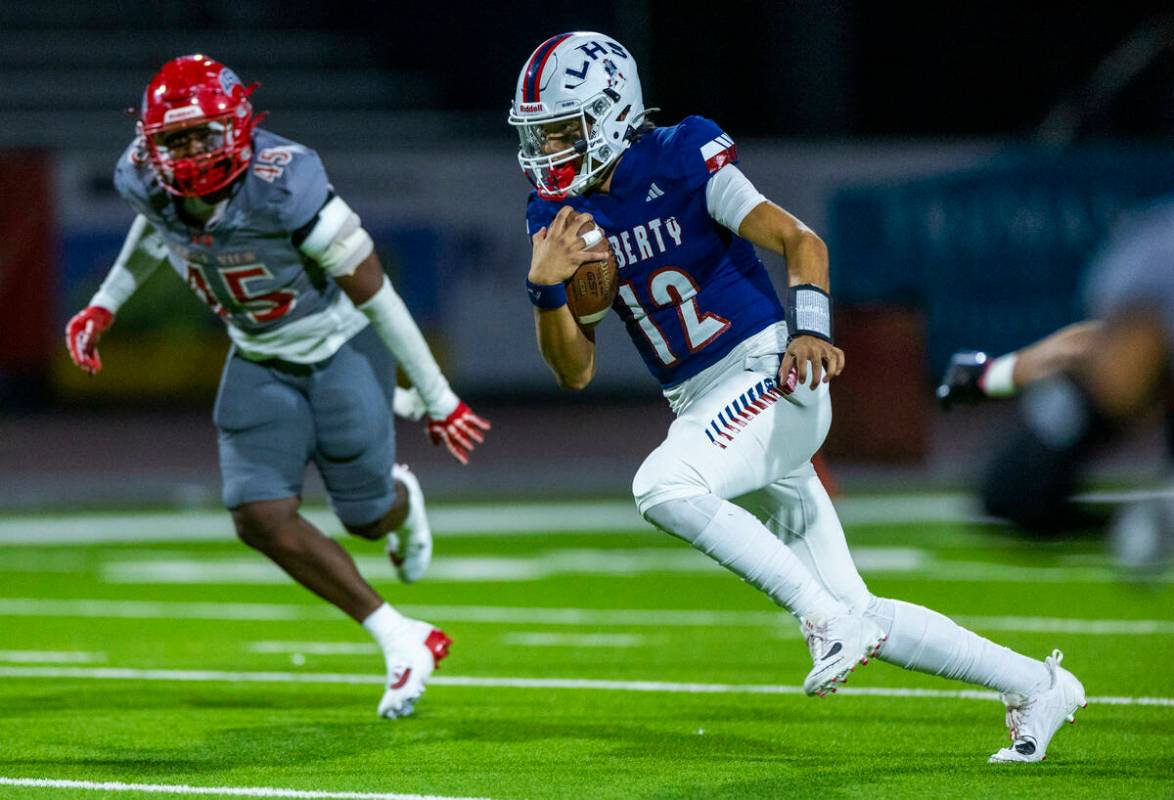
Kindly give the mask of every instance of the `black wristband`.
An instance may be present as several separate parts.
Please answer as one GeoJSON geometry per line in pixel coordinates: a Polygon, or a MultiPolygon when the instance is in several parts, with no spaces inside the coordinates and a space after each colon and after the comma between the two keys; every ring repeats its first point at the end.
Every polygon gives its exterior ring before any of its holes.
{"type": "Polygon", "coordinates": [[[787,320],[789,337],[793,339],[797,336],[808,334],[832,343],[832,322],[830,297],[822,288],[813,284],[804,284],[790,287],[787,294],[787,320]]]}
{"type": "Polygon", "coordinates": [[[564,284],[545,285],[536,284],[527,279],[526,286],[528,295],[532,304],[541,310],[554,310],[567,304],[567,296],[564,284]]]}

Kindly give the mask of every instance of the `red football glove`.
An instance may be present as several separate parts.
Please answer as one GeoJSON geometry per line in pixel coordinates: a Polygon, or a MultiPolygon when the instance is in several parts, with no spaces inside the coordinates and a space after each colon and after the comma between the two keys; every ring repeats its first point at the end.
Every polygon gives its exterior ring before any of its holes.
{"type": "Polygon", "coordinates": [[[71,318],[66,327],[67,346],[72,361],[80,368],[92,375],[96,375],[102,368],[101,358],[97,351],[97,344],[103,333],[114,322],[114,315],[108,310],[100,306],[90,305],[71,318]]]}
{"type": "Polygon", "coordinates": [[[434,445],[444,444],[456,460],[463,464],[467,464],[469,455],[476,445],[484,442],[483,432],[490,430],[492,424],[477,415],[461,400],[456,409],[443,419],[428,418],[426,422],[426,431],[434,445]]]}

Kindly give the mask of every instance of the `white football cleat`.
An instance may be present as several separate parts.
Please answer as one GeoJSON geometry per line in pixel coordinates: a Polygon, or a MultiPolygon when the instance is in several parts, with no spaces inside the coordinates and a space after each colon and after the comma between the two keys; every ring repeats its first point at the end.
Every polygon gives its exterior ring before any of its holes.
{"type": "Polygon", "coordinates": [[[989,758],[989,763],[1033,763],[1045,760],[1048,744],[1064,721],[1075,724],[1075,711],[1087,706],[1084,687],[1072,673],[1060,666],[1063,656],[1060,650],[1055,650],[1044,662],[1050,677],[1050,684],[1031,697],[1004,694],[1003,699],[1007,707],[1006,720],[1012,743],[1010,747],[1001,749],[989,758]]]}
{"type": "Polygon", "coordinates": [[[411,583],[422,577],[430,564],[433,550],[431,531],[426,514],[423,494],[417,478],[406,465],[395,464],[392,469],[392,476],[395,481],[403,484],[407,490],[409,502],[408,514],[402,526],[387,537],[387,551],[400,579],[405,583],[411,583]]]}
{"type": "Polygon", "coordinates": [[[802,686],[808,695],[826,696],[829,691],[835,693],[837,684],[846,683],[849,673],[855,670],[857,664],[867,665],[869,658],[878,654],[887,636],[877,624],[860,616],[848,614],[821,621],[803,620],[803,632],[812,656],[813,666],[802,686]]]}
{"type": "Polygon", "coordinates": [[[442,631],[427,623],[415,620],[406,620],[405,631],[390,652],[386,653],[388,672],[386,688],[378,707],[378,714],[382,717],[393,719],[410,715],[425,690],[425,683],[441,660],[447,657],[452,640],[442,631]]]}

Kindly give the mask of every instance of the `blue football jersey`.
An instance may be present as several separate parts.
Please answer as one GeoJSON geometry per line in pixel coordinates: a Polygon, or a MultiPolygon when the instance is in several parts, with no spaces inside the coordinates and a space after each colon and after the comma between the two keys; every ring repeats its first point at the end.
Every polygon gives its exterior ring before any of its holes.
{"type": "Polygon", "coordinates": [[[713,121],[692,115],[676,126],[655,128],[630,146],[617,165],[608,194],[593,192],[561,202],[544,201],[531,191],[527,211],[527,226],[531,235],[549,224],[563,204],[590,214],[607,234],[619,268],[619,291],[614,306],[651,373],[667,388],[681,383],[724,357],[740,342],[786,317],[767,272],[751,245],[714,220],[708,213],[705,188],[710,176],[723,166],[737,161],[735,144],[713,121]]]}

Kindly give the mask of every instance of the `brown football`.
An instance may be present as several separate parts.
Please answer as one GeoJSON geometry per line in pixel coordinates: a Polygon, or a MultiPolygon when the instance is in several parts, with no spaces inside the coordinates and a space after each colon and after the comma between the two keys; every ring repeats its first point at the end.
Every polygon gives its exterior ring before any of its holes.
{"type": "MultiPolygon", "coordinates": [[[[618,264],[605,235],[601,240],[588,249],[600,253],[600,260],[582,264],[566,283],[568,307],[580,325],[584,327],[594,326],[606,315],[616,297],[618,286],[618,264]]],[[[580,227],[579,233],[582,237],[597,227],[594,222],[589,220],[580,227]]]]}

